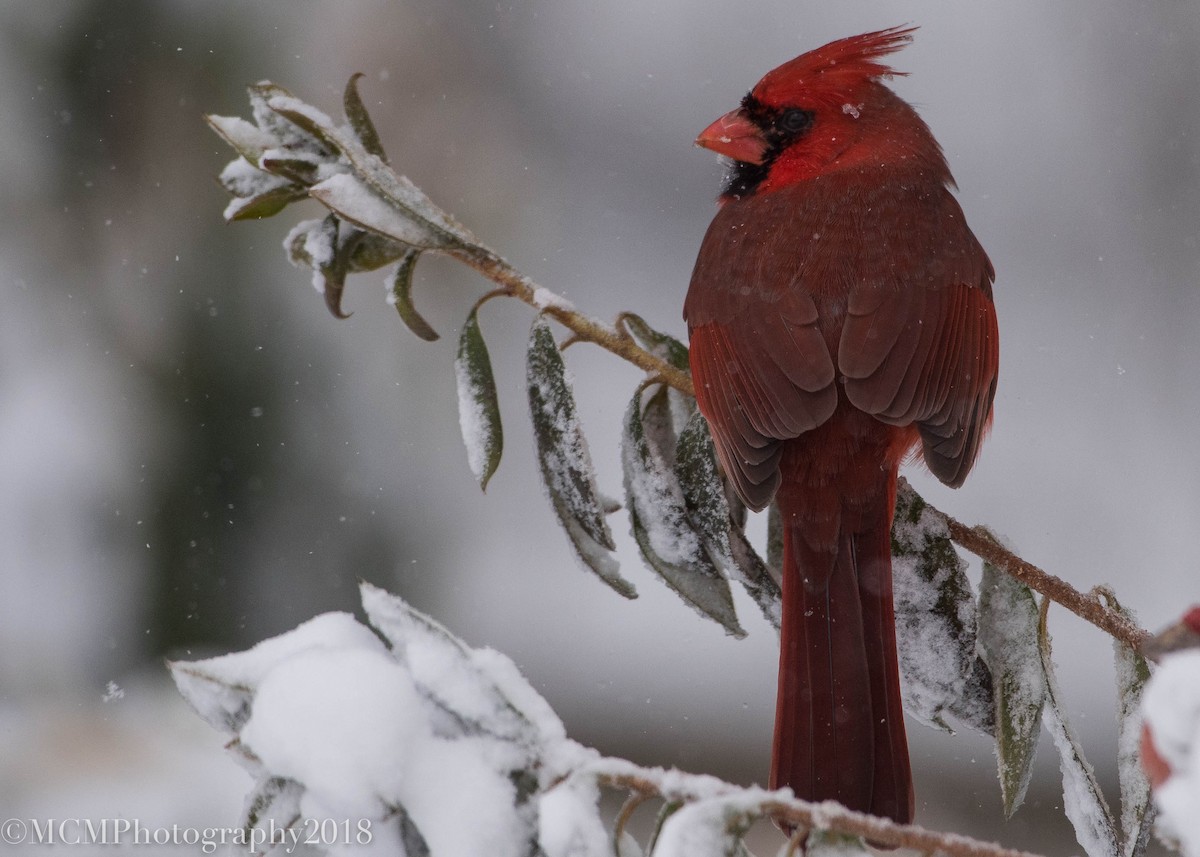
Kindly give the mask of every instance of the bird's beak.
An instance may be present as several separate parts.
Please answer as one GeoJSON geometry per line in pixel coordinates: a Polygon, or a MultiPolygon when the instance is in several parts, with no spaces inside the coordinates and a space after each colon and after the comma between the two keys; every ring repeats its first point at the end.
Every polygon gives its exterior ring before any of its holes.
{"type": "Polygon", "coordinates": [[[722,116],[702,131],[695,141],[696,145],[706,148],[737,161],[753,164],[762,164],[768,145],[757,125],[740,108],[722,116]]]}

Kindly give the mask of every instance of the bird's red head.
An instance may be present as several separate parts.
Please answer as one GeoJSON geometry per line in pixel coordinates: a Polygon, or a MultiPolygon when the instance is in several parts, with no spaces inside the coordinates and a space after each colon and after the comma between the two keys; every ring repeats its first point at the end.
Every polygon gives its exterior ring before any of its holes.
{"type": "Polygon", "coordinates": [[[695,143],[732,159],[735,167],[724,195],[727,199],[768,191],[823,174],[849,168],[904,163],[935,171],[935,177],[949,184],[950,176],[936,141],[914,110],[878,81],[883,78],[901,74],[879,60],[910,43],[916,27],[895,27],[835,41],[794,58],[766,74],[743,100],[741,106],[718,119],[701,133],[695,143]]]}

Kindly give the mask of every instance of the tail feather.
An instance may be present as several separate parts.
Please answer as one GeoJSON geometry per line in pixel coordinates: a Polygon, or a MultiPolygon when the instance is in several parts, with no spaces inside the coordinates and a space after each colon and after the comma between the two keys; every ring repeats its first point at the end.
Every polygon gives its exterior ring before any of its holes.
{"type": "Polygon", "coordinates": [[[779,685],[771,782],[772,787],[790,786],[801,799],[817,800],[833,799],[853,809],[908,823],[913,817],[913,793],[899,689],[891,584],[889,513],[866,532],[840,534],[833,553],[813,549],[798,531],[800,524],[785,511],[784,554],[783,613],[779,685]]]}

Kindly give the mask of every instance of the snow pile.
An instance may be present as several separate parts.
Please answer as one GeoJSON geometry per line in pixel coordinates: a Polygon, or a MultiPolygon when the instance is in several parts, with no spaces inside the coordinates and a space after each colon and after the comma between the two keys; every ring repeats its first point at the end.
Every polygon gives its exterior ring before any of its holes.
{"type": "Polygon", "coordinates": [[[557,790],[550,787],[596,754],[567,740],[560,720],[505,656],[491,650],[471,648],[397,598],[364,583],[362,590],[364,609],[378,636],[347,613],[325,614],[243,653],[171,666],[180,691],[209,723],[235,736],[229,748],[259,782],[248,801],[243,825],[269,847],[279,827],[320,830],[326,852],[452,855],[526,855],[542,833],[546,854],[594,853],[600,823],[595,782],[557,790]],[[582,851],[570,845],[588,843],[582,851]]]}
{"type": "Polygon", "coordinates": [[[1158,833],[1177,841],[1182,852],[1189,857],[1200,857],[1200,649],[1189,649],[1166,656],[1145,689],[1142,710],[1148,742],[1161,764],[1158,778],[1165,776],[1153,792],[1159,812],[1158,833]]]}

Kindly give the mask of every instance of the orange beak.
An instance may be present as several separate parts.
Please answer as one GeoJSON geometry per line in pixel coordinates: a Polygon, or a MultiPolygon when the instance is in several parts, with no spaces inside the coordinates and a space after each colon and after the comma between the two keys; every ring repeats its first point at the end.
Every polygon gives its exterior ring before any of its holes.
{"type": "Polygon", "coordinates": [[[696,145],[706,148],[737,161],[758,165],[763,162],[768,146],[762,135],[761,131],[746,115],[740,108],[722,116],[702,131],[695,141],[696,145]]]}

